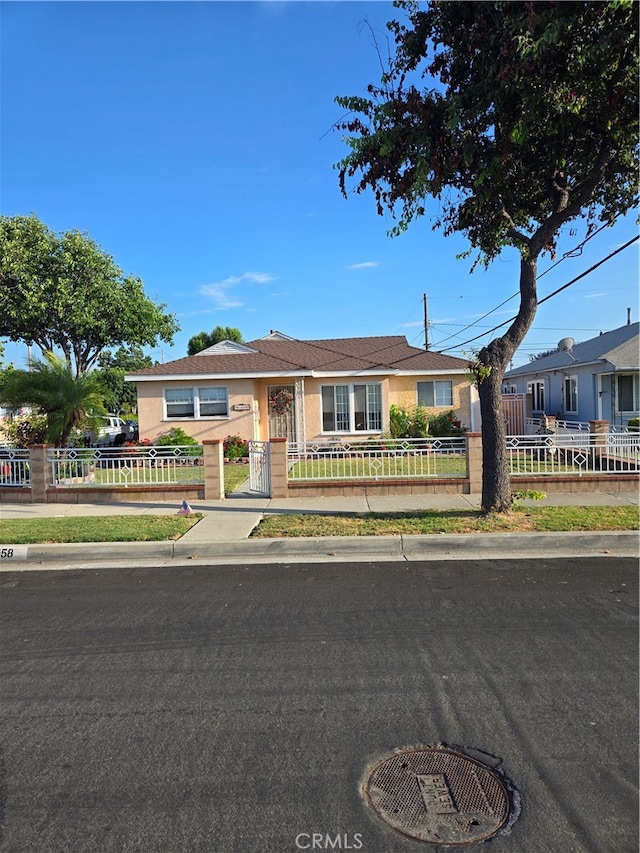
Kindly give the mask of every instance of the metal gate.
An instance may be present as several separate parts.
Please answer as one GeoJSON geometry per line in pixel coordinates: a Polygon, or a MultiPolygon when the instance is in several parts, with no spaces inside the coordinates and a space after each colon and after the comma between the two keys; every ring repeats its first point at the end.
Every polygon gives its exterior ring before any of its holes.
{"type": "Polygon", "coordinates": [[[267,386],[267,396],[270,401],[272,396],[282,391],[291,394],[293,399],[291,405],[287,408],[286,412],[279,413],[274,410],[270,403],[268,407],[268,431],[269,438],[277,438],[286,437],[291,442],[297,442],[297,400],[296,389],[294,385],[267,386]]]}
{"type": "Polygon", "coordinates": [[[249,444],[250,490],[263,495],[270,496],[271,492],[270,446],[268,442],[252,440],[249,444]]]}
{"type": "Polygon", "coordinates": [[[526,402],[526,395],[521,393],[510,393],[508,394],[502,394],[503,411],[507,435],[525,435],[526,402]]]}

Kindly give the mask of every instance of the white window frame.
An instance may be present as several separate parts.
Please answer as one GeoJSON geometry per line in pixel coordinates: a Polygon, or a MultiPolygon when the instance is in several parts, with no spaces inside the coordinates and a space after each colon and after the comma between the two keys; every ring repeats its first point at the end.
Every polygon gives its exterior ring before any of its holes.
{"type": "Polygon", "coordinates": [[[418,405],[428,408],[453,408],[453,381],[449,379],[445,380],[428,380],[417,382],[417,397],[418,405]],[[433,402],[420,402],[428,399],[429,395],[432,397],[433,402]],[[424,386],[431,386],[430,390],[424,386]]]}
{"type": "Polygon", "coordinates": [[[565,414],[577,414],[578,410],[578,376],[574,374],[575,375],[565,375],[563,383],[564,407],[565,414]]]}
{"type": "Polygon", "coordinates": [[[167,387],[163,389],[164,420],[177,420],[181,421],[194,420],[223,420],[229,418],[229,398],[227,386],[196,386],[192,387],[182,386],[178,388],[167,387]],[[170,413],[169,406],[181,403],[188,405],[190,399],[193,413],[184,415],[178,415],[170,413]],[[202,414],[201,409],[213,404],[225,409],[218,414],[202,414]],[[169,401],[166,396],[175,394],[179,395],[182,391],[183,401],[169,401]],[[218,397],[214,400],[206,398],[210,396],[218,397]]]}
{"type": "Polygon", "coordinates": [[[340,433],[376,434],[382,432],[382,391],[380,383],[354,382],[356,383],[340,383],[321,385],[320,391],[321,401],[321,422],[323,434],[340,433]],[[365,417],[365,423],[360,426],[356,421],[356,403],[364,403],[365,409],[363,413],[365,417]],[[325,411],[325,398],[331,394],[333,408],[330,413],[325,411]],[[325,417],[328,413],[333,415],[333,425],[330,429],[325,427],[325,417]],[[364,392],[364,400],[360,397],[364,392]]]}
{"type": "Polygon", "coordinates": [[[164,420],[190,420],[195,418],[195,403],[194,399],[193,388],[185,387],[180,387],[176,388],[163,388],[164,420]],[[177,406],[189,406],[191,410],[191,414],[175,414],[170,411],[170,407],[177,406]],[[171,397],[175,399],[169,399],[171,397]]]}

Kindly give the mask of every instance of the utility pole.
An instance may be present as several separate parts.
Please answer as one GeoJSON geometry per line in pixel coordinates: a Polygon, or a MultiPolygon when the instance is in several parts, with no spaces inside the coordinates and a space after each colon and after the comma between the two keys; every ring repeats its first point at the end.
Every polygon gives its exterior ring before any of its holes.
{"type": "Polygon", "coordinates": [[[430,350],[430,346],[428,328],[429,328],[428,317],[428,298],[426,294],[423,295],[424,307],[424,322],[425,344],[425,350],[430,350]]]}

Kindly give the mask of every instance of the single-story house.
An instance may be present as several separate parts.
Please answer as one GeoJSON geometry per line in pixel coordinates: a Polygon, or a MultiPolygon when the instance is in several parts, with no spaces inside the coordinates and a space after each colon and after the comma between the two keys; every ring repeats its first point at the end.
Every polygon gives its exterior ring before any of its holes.
{"type": "Polygon", "coordinates": [[[545,414],[572,421],[607,420],[614,426],[625,426],[630,418],[638,417],[640,405],[640,352],[639,325],[636,321],[577,344],[570,336],[559,341],[558,350],[505,373],[502,391],[506,393],[531,394],[534,416],[545,414]]]}
{"type": "Polygon", "coordinates": [[[195,355],[144,369],[126,377],[137,386],[140,437],[154,440],[176,425],[199,441],[237,435],[245,439],[265,440],[287,436],[291,442],[353,438],[379,434],[389,431],[389,411],[392,404],[407,408],[423,404],[429,412],[440,413],[453,409],[464,427],[478,428],[478,415],[472,399],[476,392],[467,375],[467,360],[410,346],[404,336],[361,337],[319,340],[298,340],[272,330],[267,336],[244,344],[225,340],[195,355]]]}

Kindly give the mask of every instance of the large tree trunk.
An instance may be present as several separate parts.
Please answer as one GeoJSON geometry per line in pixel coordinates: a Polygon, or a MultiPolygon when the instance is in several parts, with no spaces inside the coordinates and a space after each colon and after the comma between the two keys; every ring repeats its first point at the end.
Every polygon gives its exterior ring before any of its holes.
{"type": "Polygon", "coordinates": [[[506,447],[506,430],[502,407],[501,386],[504,370],[492,366],[491,374],[479,384],[479,394],[482,424],[482,457],[483,461],[482,492],[482,508],[487,512],[508,512],[511,507],[511,490],[506,447]]]}
{"type": "Polygon", "coordinates": [[[482,507],[485,512],[508,512],[512,502],[508,460],[506,448],[506,430],[502,402],[501,390],[504,374],[514,353],[524,338],[534,319],[537,305],[536,286],[537,263],[535,258],[523,257],[520,266],[520,308],[517,316],[504,336],[497,338],[479,352],[476,364],[476,374],[482,421],[482,452],[483,462],[482,507]]]}

